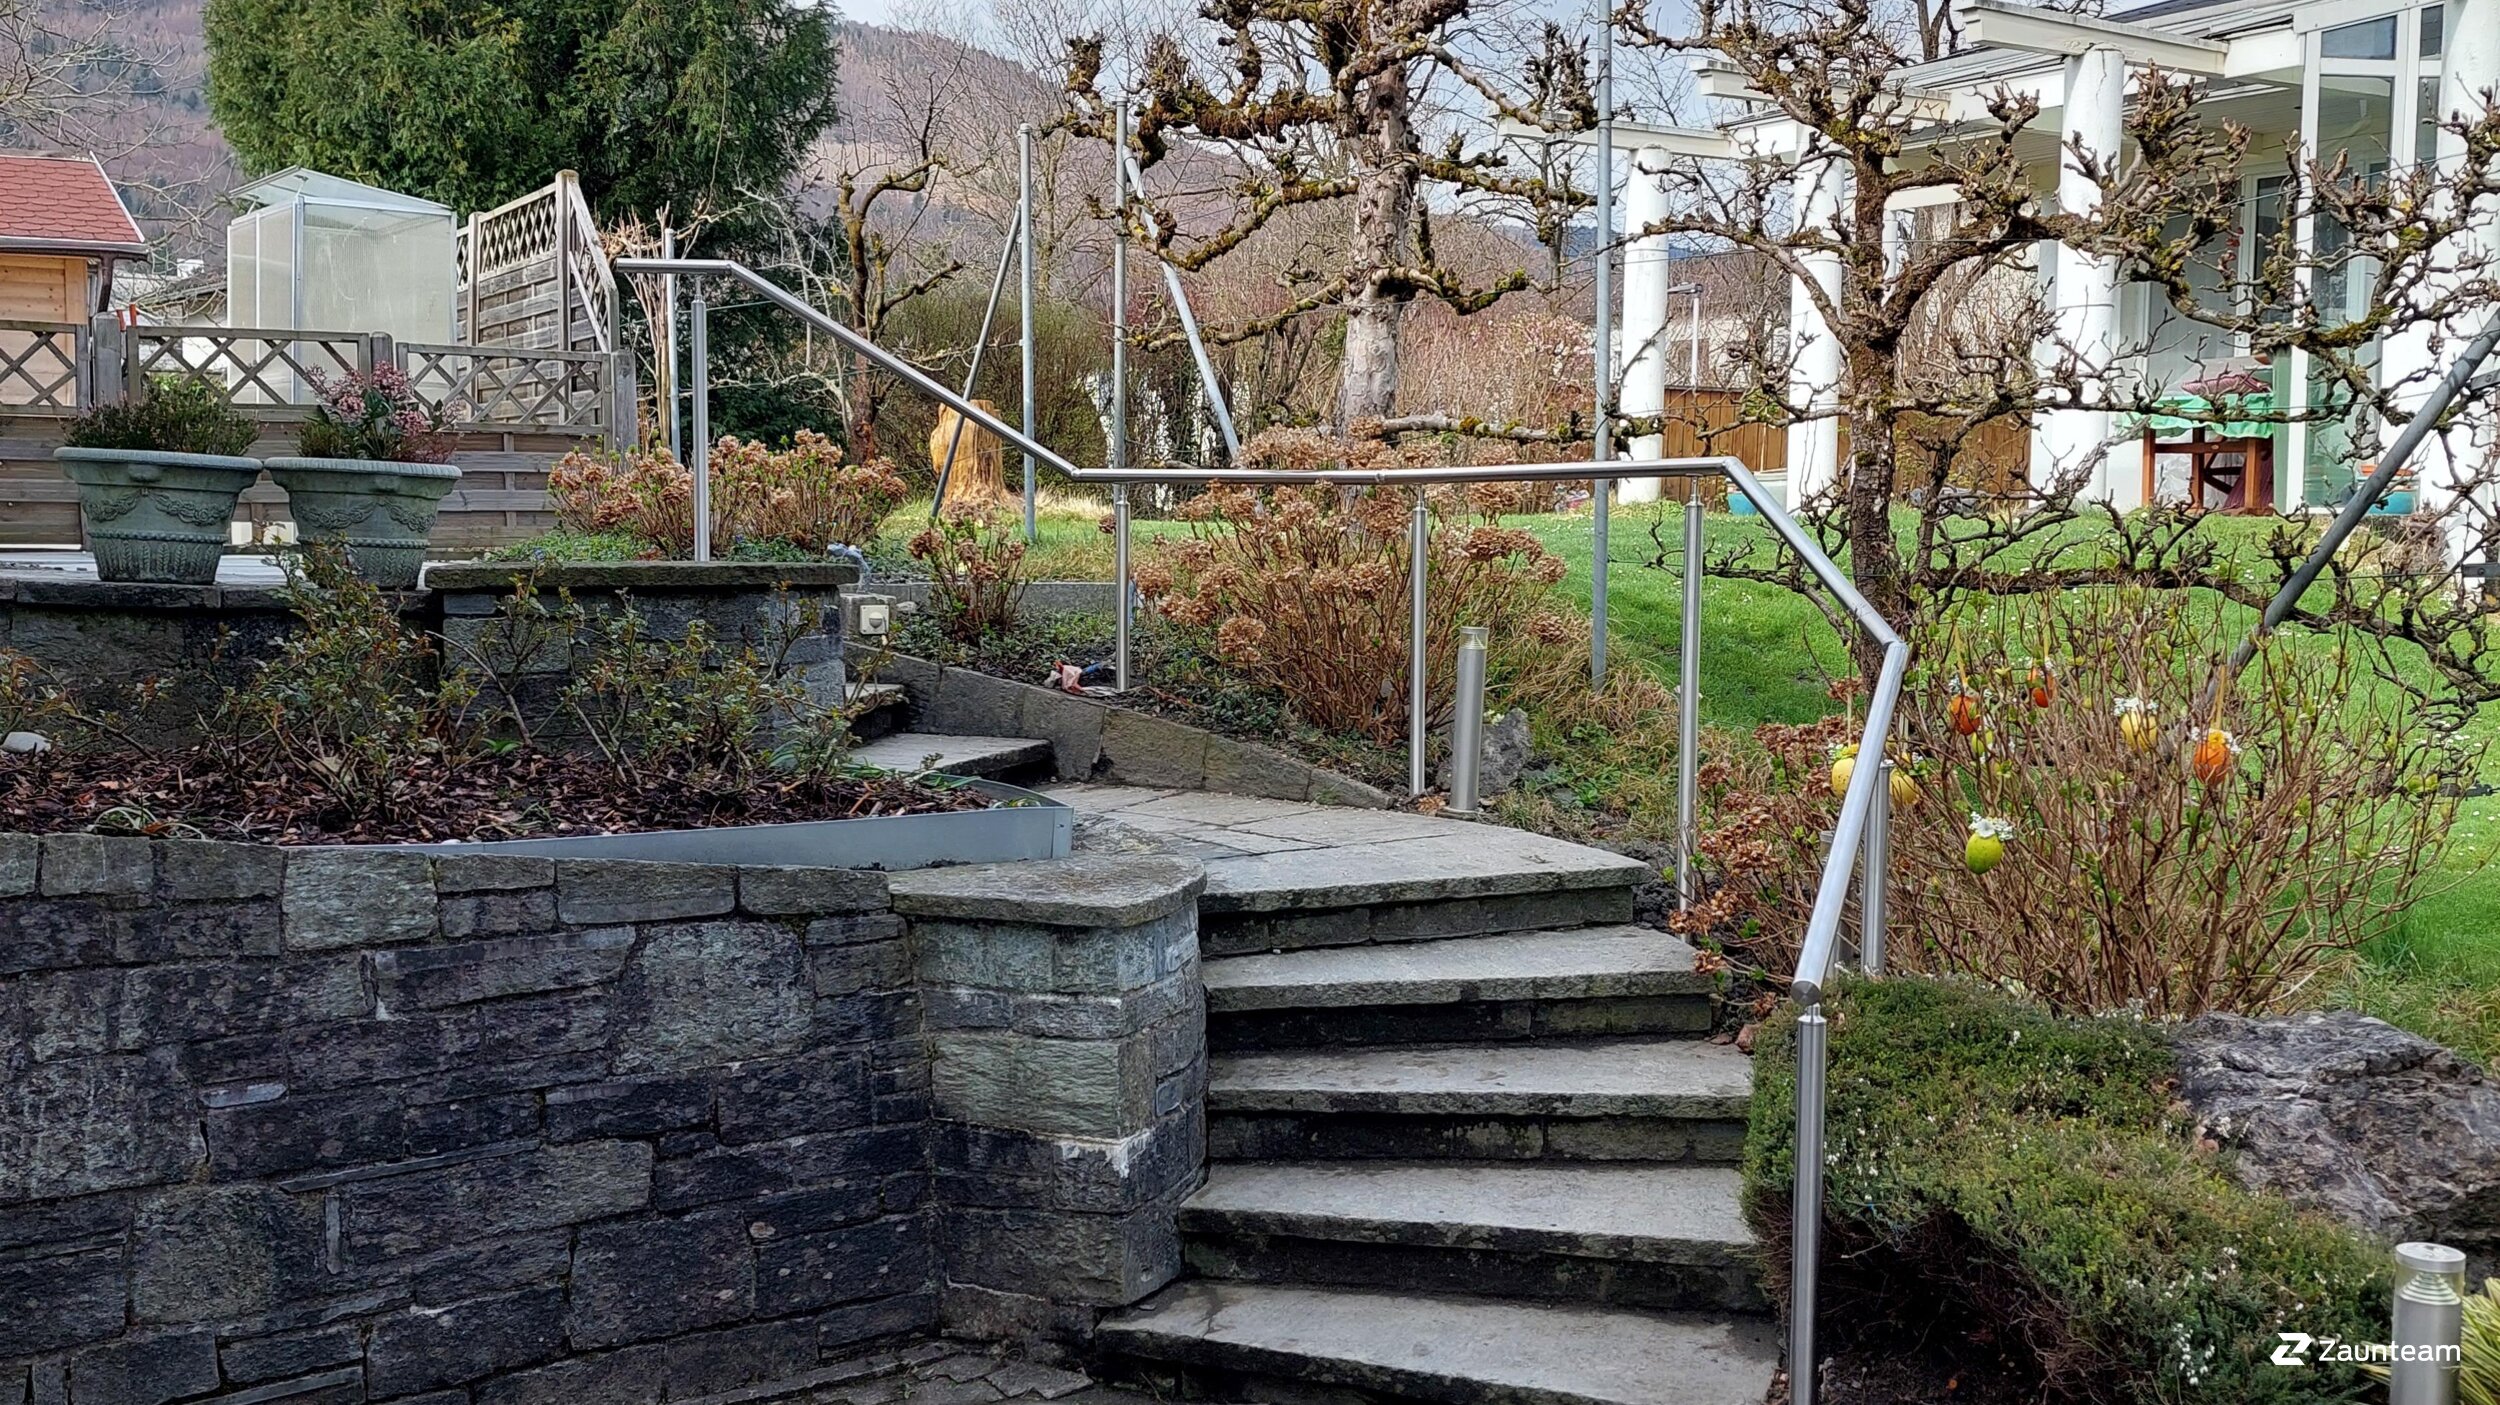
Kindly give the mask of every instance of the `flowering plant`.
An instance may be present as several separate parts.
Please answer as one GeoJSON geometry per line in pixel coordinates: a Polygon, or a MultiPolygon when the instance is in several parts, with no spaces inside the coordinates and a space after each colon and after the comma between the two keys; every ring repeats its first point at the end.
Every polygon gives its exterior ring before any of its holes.
{"type": "Polygon", "coordinates": [[[366,371],[349,372],[334,378],[313,370],[305,373],[317,397],[298,441],[306,457],[425,463],[448,463],[455,447],[444,409],[426,405],[417,395],[404,371],[387,363],[366,371]]]}

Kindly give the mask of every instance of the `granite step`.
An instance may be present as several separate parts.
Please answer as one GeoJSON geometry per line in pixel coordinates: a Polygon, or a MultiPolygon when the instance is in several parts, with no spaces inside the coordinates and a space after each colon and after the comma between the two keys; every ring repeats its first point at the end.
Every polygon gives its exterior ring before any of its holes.
{"type": "Polygon", "coordinates": [[[1648,865],[1621,855],[1522,831],[1394,811],[1336,809],[1307,811],[1234,825],[1226,833],[1243,842],[1265,840],[1289,846],[1212,863],[1201,909],[1201,950],[1210,957],[1298,949],[1412,941],[1630,921],[1635,888],[1659,877],[1648,865]]]}
{"type": "Polygon", "coordinates": [[[849,684],[844,701],[851,711],[850,732],[863,743],[907,730],[910,720],[910,699],[905,689],[899,684],[879,682],[849,684]]]}
{"type": "Polygon", "coordinates": [[[1051,743],[1036,739],[903,732],[878,738],[852,748],[851,761],[901,773],[932,770],[951,775],[1012,781],[1048,776],[1055,762],[1051,743]]]}
{"type": "Polygon", "coordinates": [[[1587,1041],[1285,1049],[1221,1055],[1210,1059],[1209,1155],[1218,1160],[1411,1159],[1734,1161],[1741,1149],[1751,1089],[1751,1061],[1732,1047],[1688,1039],[1646,1038],[1587,1041]]]}
{"type": "Polygon", "coordinates": [[[1761,1311],[1765,1306],[1752,1256],[1756,1241],[1741,1214],[1739,1173],[1730,1166],[1495,1162],[1219,1163],[1178,1215],[1188,1266],[1215,1278],[1479,1294],[1653,1308],[1761,1311]]]}
{"type": "Polygon", "coordinates": [[[1195,1279],[1174,1285],[1102,1324],[1095,1339],[1106,1369],[1170,1395],[1202,1399],[1311,1400],[1322,1387],[1335,1399],[1418,1401],[1438,1405],[1760,1405],[1778,1360],[1774,1325],[1762,1316],[1702,1316],[1320,1286],[1293,1286],[1195,1279]]]}
{"type": "Polygon", "coordinates": [[[1716,978],[1699,970],[1695,950],[1679,938],[1647,928],[1611,925],[1415,942],[1320,948],[1212,959],[1202,966],[1209,1002],[1209,1045],[1218,1050],[1337,1044],[1405,1043],[1708,1032],[1716,978]]]}

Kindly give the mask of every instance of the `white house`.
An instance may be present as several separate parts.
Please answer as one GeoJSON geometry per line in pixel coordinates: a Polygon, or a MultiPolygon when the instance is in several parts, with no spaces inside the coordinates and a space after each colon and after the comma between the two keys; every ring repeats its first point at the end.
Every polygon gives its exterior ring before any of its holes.
{"type": "MultiPolygon", "coordinates": [[[[2036,96],[2043,111],[2017,145],[2035,167],[2034,186],[2070,203],[2097,200],[2098,190],[2063,154],[2071,143],[2099,153],[2117,150],[2131,72],[2149,64],[2208,83],[2202,114],[2243,123],[2255,134],[2239,193],[2243,238],[2226,241],[2246,278],[2256,247],[2283,227],[2281,162],[2258,157],[2297,133],[2308,151],[2328,161],[2342,151],[2356,174],[2381,173],[2412,162],[2462,160],[2462,141],[2436,124],[2459,113],[2481,113],[2484,93],[2500,88],[2500,0],[2120,0],[2098,18],[1999,0],[1964,0],[1962,52],[1901,73],[1903,86],[1933,101],[1940,138],[2002,88],[2036,96]]],[[[2142,426],[2098,411],[2041,412],[2033,426],[2033,481],[2045,482],[2068,466],[2095,464],[2090,493],[2122,507],[2186,495],[2219,507],[2232,491],[2284,511],[2331,507],[2350,491],[2356,466],[2346,425],[2241,425],[2245,438],[2205,457],[2211,480],[2192,483],[2184,455],[2146,451],[2142,426]]],[[[2073,249],[2043,248],[2035,260],[2060,336],[2089,369],[2152,387],[2176,387],[2222,370],[2253,376],[2278,409],[2307,410],[2314,390],[2308,365],[2255,366],[2215,328],[2176,317],[2156,289],[2122,285],[2113,265],[2073,249]]],[[[1797,152],[1804,141],[1784,116],[1740,111],[1715,132],[1619,127],[1628,162],[1625,227],[1635,229],[1660,195],[1640,167],[1746,149],[1797,152]]],[[[1792,398],[1836,405],[1840,355],[1801,285],[1791,295],[1792,398]]],[[[1792,504],[1831,482],[1838,465],[1840,423],[1825,417],[1790,427],[1788,493],[1792,504]]],[[[1682,315],[1643,278],[1639,243],[1628,253],[1622,345],[1633,358],[1664,319],[1682,315]]],[[[1825,219],[1848,194],[1839,162],[1800,164],[1790,199],[1794,218],[1825,219]]],[[[2432,355],[2427,328],[2375,348],[2382,384],[2428,383],[2432,355]]],[[[2312,289],[2327,315],[2358,311],[2374,291],[2358,269],[2312,289]]],[[[2491,202],[2456,255],[2467,262],[2500,255],[2500,202],[2491,202]]],[[[1639,415],[1657,373],[1630,362],[1623,409],[1639,415]]],[[[2423,493],[2437,499],[2446,469],[2435,439],[2418,463],[2423,493]]],[[[2335,233],[2304,217],[2293,232],[2304,252],[2335,233]]],[[[2486,410],[2476,453],[2488,452],[2491,428],[2486,410]]],[[[1837,259],[1816,273],[1838,285],[1837,259]]]]}

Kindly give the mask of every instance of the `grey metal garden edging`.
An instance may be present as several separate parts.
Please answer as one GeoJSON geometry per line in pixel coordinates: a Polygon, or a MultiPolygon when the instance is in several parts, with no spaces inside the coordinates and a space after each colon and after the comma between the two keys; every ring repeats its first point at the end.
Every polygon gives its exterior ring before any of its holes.
{"type": "Polygon", "coordinates": [[[1074,811],[1061,802],[1022,788],[988,780],[971,780],[967,786],[1001,803],[985,810],[628,833],[457,843],[362,846],[432,854],[499,854],[526,857],[573,857],[721,865],[833,867],[898,871],[954,863],[1014,862],[1068,857],[1072,843],[1074,811]]]}

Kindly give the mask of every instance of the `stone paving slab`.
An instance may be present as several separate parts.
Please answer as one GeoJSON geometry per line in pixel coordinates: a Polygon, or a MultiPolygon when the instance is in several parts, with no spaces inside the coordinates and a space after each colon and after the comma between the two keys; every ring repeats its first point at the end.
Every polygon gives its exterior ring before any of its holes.
{"type": "Polygon", "coordinates": [[[1696,970],[1695,950],[1680,938],[1643,927],[1611,926],[1544,932],[1513,933],[1422,942],[1324,948],[1208,960],[1202,971],[1211,1010],[1222,1012],[1276,1009],[1710,993],[1714,980],[1696,970]]]}
{"type": "Polygon", "coordinates": [[[1657,876],[1648,865],[1613,853],[1500,826],[1415,814],[1142,787],[1075,784],[1049,787],[1045,792],[1081,811],[1152,833],[1207,864],[1208,886],[1201,911],[1213,914],[1277,912],[1631,886],[1657,876]]]}
{"type": "Polygon", "coordinates": [[[1210,1167],[1207,1184],[1181,1208],[1183,1230],[1266,1234],[1372,1243],[1571,1254],[1620,1260],[1720,1264],[1733,1262],[1755,1242],[1739,1208],[1741,1174],[1735,1167],[1548,1163],[1312,1162],[1308,1163],[1223,1163],[1210,1167]]]}
{"type": "Polygon", "coordinates": [[[1210,1059],[1209,1111],[1394,1114],[1436,1116],[1634,1117],[1744,1120],[1751,1092],[1751,1060],[1731,1046],[1681,1039],[1627,1039],[1558,1044],[1512,1044],[1288,1049],[1221,1056],[1210,1059]]]}
{"type": "Polygon", "coordinates": [[[1284,1376],[1424,1402],[1499,1402],[1503,1405],[1761,1405],[1779,1356],[1776,1326],[1766,1318],[1711,1317],[1389,1292],[1199,1280],[1180,1283],[1104,1324],[1097,1339],[1115,1350],[1186,1365],[1284,1376]]]}

